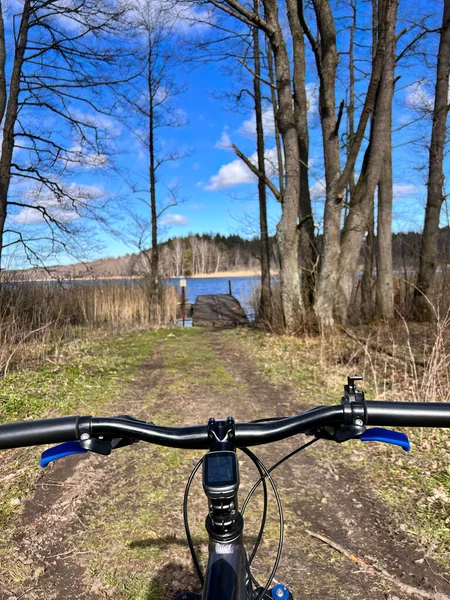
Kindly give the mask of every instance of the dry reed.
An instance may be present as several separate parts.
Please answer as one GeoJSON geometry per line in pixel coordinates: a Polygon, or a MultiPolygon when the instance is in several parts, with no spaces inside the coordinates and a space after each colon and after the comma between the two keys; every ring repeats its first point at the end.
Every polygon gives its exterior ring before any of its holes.
{"type": "Polygon", "coordinates": [[[116,332],[131,329],[153,328],[175,323],[178,300],[177,290],[171,286],[159,286],[157,301],[151,301],[150,287],[145,280],[125,280],[123,281],[85,281],[67,284],[19,282],[3,282],[0,288],[0,373],[5,373],[11,366],[26,362],[31,356],[33,360],[41,358],[51,350],[52,352],[66,340],[81,336],[94,329],[103,329],[116,332]]]}

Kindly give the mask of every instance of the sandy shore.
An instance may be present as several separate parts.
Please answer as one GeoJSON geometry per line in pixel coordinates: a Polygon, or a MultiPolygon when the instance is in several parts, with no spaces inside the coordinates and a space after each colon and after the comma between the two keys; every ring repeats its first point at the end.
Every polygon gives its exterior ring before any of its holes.
{"type": "Polygon", "coordinates": [[[211,273],[201,274],[197,274],[185,277],[188,279],[207,278],[224,278],[243,277],[260,276],[260,271],[244,270],[239,271],[223,271],[211,273]]]}

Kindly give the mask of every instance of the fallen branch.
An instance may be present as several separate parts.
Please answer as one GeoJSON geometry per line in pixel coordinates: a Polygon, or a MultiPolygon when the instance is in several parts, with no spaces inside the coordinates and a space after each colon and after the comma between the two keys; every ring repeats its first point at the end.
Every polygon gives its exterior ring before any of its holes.
{"type": "Polygon", "coordinates": [[[372,563],[372,564],[352,553],[339,544],[327,537],[309,530],[305,530],[307,534],[319,540],[332,548],[347,558],[354,563],[362,567],[367,573],[381,575],[383,578],[397,586],[402,591],[409,595],[414,595],[427,600],[450,600],[449,596],[439,592],[430,592],[405,584],[382,568],[372,563]]]}

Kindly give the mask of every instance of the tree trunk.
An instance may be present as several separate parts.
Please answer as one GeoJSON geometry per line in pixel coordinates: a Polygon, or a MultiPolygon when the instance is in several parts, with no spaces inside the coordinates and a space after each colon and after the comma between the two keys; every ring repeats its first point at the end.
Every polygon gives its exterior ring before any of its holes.
{"type": "Polygon", "coordinates": [[[300,166],[299,230],[299,238],[301,259],[303,264],[302,275],[302,295],[305,308],[312,308],[315,296],[315,270],[317,257],[315,241],[314,224],[309,186],[308,166],[309,156],[309,137],[307,117],[307,99],[305,83],[306,73],[304,40],[299,17],[298,0],[287,0],[287,12],[292,39],[294,64],[293,71],[294,105],[294,113],[297,131],[300,166]]]}
{"type": "Polygon", "coordinates": [[[324,153],[326,188],[322,249],[320,263],[315,310],[322,326],[331,326],[334,322],[333,306],[337,291],[337,282],[339,275],[340,241],[340,233],[343,193],[351,178],[364,136],[369,117],[373,110],[382,70],[383,62],[384,48],[379,46],[373,62],[371,76],[358,124],[353,137],[349,142],[346,164],[342,172],[340,170],[339,121],[336,117],[335,102],[335,91],[336,73],[338,58],[336,46],[336,32],[331,8],[329,0],[313,0],[317,23],[317,40],[313,35],[301,11],[303,4],[299,1],[300,20],[303,29],[309,40],[315,57],[320,84],[319,106],[322,130],[324,153]]]}
{"type": "Polygon", "coordinates": [[[361,283],[361,316],[363,321],[367,323],[371,321],[373,316],[373,307],[372,288],[373,280],[374,258],[374,204],[372,200],[369,216],[369,219],[366,238],[364,248],[364,268],[361,283]]]}
{"type": "Polygon", "coordinates": [[[150,193],[151,223],[151,241],[152,245],[150,275],[150,296],[152,307],[155,303],[157,295],[159,268],[158,228],[157,219],[156,175],[155,160],[154,129],[154,101],[152,51],[152,43],[149,31],[149,52],[148,75],[149,113],[149,120],[148,124],[149,134],[149,171],[150,193]]]}
{"type": "MultiPolygon", "coordinates": [[[[9,89],[9,96],[6,108],[5,118],[3,128],[3,136],[0,163],[0,270],[1,266],[2,252],[4,243],[3,239],[8,205],[8,195],[11,176],[11,165],[15,142],[14,137],[14,130],[17,118],[21,75],[23,63],[28,37],[30,13],[30,0],[25,0],[20,26],[17,39],[9,89]]],[[[6,90],[3,89],[1,103],[4,110],[4,100],[6,100],[6,90]]],[[[0,78],[0,84],[4,86],[4,79],[0,78]]],[[[3,30],[1,39],[4,40],[4,33],[3,30]]],[[[0,60],[3,61],[3,56],[0,56],[0,60]]],[[[3,78],[4,76],[4,63],[3,65],[3,78]]]]}
{"type": "Polygon", "coordinates": [[[393,192],[392,155],[392,105],[389,114],[390,125],[387,138],[382,172],[378,186],[378,213],[377,236],[377,283],[376,288],[377,304],[377,314],[380,318],[388,320],[394,317],[393,267],[392,260],[392,214],[393,192]]]}
{"type": "Polygon", "coordinates": [[[418,280],[414,300],[414,307],[416,315],[422,319],[429,319],[432,313],[426,298],[434,302],[433,296],[438,254],[437,246],[441,208],[444,200],[444,175],[443,166],[446,135],[446,125],[449,109],[448,96],[450,73],[450,0],[444,0],[443,18],[438,55],[435,96],[432,131],[429,155],[429,167],[427,200],[421,249],[418,280]]]}
{"type": "MultiPolygon", "coordinates": [[[[355,34],[357,27],[357,11],[356,0],[352,0],[350,4],[352,11],[352,20],[350,28],[349,53],[349,93],[347,109],[347,142],[346,146],[347,154],[347,161],[350,148],[350,144],[354,137],[355,133],[355,75],[354,46],[355,34]]],[[[355,180],[354,168],[352,168],[349,177],[349,181],[346,190],[346,204],[348,205],[354,188],[355,180]]]]}
{"type": "MultiPolygon", "coordinates": [[[[254,70],[255,74],[253,82],[257,141],[258,170],[263,175],[258,178],[258,188],[260,219],[260,241],[261,263],[261,285],[260,308],[260,318],[264,321],[271,323],[272,319],[271,285],[270,278],[270,251],[267,218],[267,206],[265,172],[265,159],[264,152],[265,148],[262,112],[261,88],[260,79],[260,60],[259,29],[253,26],[254,70]]],[[[259,0],[254,0],[254,7],[255,13],[259,12],[259,0]]]]}
{"type": "Polygon", "coordinates": [[[275,86],[276,87],[273,63],[273,54],[269,43],[267,50],[268,71],[269,77],[269,81],[271,85],[271,98],[274,116],[274,131],[277,154],[280,196],[283,197],[284,191],[284,163],[282,149],[280,139],[280,134],[277,121],[277,115],[278,105],[275,86]]]}
{"type": "Polygon", "coordinates": [[[330,6],[327,0],[313,0],[318,29],[320,34],[320,47],[316,48],[315,53],[320,83],[319,108],[322,130],[326,187],[326,193],[322,249],[315,309],[318,318],[322,326],[329,326],[333,324],[333,308],[338,272],[340,241],[340,224],[342,205],[342,197],[338,196],[337,186],[340,174],[340,154],[335,105],[335,86],[338,57],[336,45],[336,31],[330,6]]]}
{"type": "Polygon", "coordinates": [[[376,98],[368,148],[365,153],[362,169],[352,197],[350,210],[344,226],[339,261],[339,277],[336,301],[336,309],[342,323],[346,324],[354,280],[354,274],[357,269],[362,240],[367,229],[370,210],[383,165],[386,145],[391,129],[389,117],[392,103],[394,85],[393,76],[395,64],[395,29],[398,0],[384,0],[379,2],[379,23],[380,33],[379,37],[385,47],[384,58],[384,64],[376,98]]]}
{"type": "Polygon", "coordinates": [[[286,182],[284,193],[282,197],[282,214],[277,227],[277,237],[280,253],[280,278],[284,324],[288,332],[294,332],[303,311],[298,266],[298,236],[297,221],[299,208],[300,186],[300,176],[298,142],[294,113],[292,103],[292,95],[290,71],[290,62],[278,16],[278,7],[277,0],[263,0],[266,19],[271,28],[269,39],[274,56],[278,95],[278,101],[277,122],[283,142],[285,162],[286,182]]]}

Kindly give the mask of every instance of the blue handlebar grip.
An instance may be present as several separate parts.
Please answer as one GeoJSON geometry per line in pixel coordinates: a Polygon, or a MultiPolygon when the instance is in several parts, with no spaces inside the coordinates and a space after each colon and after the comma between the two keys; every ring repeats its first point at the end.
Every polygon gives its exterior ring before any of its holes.
{"type": "Polygon", "coordinates": [[[359,439],[362,441],[373,441],[386,443],[402,447],[405,451],[410,452],[410,443],[407,436],[403,433],[383,428],[374,427],[369,429],[368,429],[363,433],[359,439]]]}
{"type": "Polygon", "coordinates": [[[75,441],[70,442],[65,442],[54,447],[48,449],[43,452],[41,456],[40,465],[44,469],[49,463],[64,457],[75,454],[83,454],[87,453],[87,450],[82,448],[79,442],[75,441]]]}

